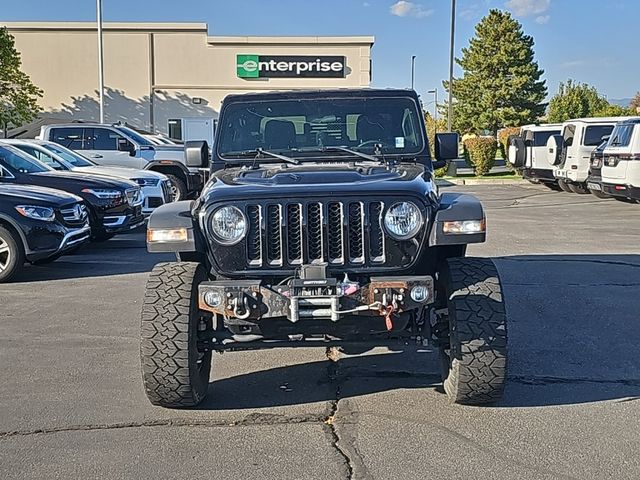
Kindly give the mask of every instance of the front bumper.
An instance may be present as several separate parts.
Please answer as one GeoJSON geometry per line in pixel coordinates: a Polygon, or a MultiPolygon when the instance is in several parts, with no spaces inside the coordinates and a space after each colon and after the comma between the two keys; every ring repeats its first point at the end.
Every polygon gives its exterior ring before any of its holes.
{"type": "Polygon", "coordinates": [[[409,277],[373,277],[368,284],[361,286],[352,282],[340,284],[331,279],[297,279],[285,285],[263,285],[260,280],[248,280],[240,281],[226,280],[203,282],[199,287],[199,306],[201,310],[208,311],[218,315],[233,323],[236,320],[259,323],[269,318],[285,318],[293,324],[305,319],[323,320],[338,322],[347,317],[369,317],[388,318],[392,322],[393,316],[418,310],[434,301],[434,281],[431,276],[409,277]],[[419,289],[422,294],[419,302],[414,299],[415,289],[419,289]]]}
{"type": "Polygon", "coordinates": [[[157,208],[167,202],[172,201],[166,197],[166,194],[161,181],[157,186],[145,186],[141,187],[141,193],[143,201],[142,206],[142,211],[143,215],[148,216],[157,208]]]}
{"type": "Polygon", "coordinates": [[[77,228],[69,228],[57,223],[46,226],[42,226],[27,233],[27,245],[25,249],[26,259],[31,262],[47,259],[64,253],[89,241],[91,229],[88,223],[81,227],[77,228]]]}
{"type": "Polygon", "coordinates": [[[141,227],[145,222],[145,216],[143,215],[141,206],[135,206],[137,207],[132,207],[131,212],[127,212],[123,214],[109,215],[102,216],[102,222],[101,229],[108,233],[123,233],[141,227]]]}

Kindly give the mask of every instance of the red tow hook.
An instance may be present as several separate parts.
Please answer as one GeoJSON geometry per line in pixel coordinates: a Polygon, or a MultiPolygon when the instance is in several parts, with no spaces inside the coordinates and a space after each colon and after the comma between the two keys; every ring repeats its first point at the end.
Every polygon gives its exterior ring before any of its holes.
{"type": "Polygon", "coordinates": [[[385,310],[385,322],[387,331],[391,331],[393,329],[392,314],[394,313],[395,309],[393,305],[388,305],[385,310]]]}

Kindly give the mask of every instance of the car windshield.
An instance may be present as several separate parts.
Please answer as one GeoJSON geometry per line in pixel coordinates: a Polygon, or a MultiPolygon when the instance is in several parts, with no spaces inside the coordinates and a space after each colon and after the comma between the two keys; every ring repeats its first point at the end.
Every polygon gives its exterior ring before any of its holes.
{"type": "Polygon", "coordinates": [[[88,159],[78,153],[57,144],[42,144],[41,146],[47,150],[57,155],[69,164],[74,167],[83,167],[94,166],[95,164],[88,159]]]}
{"type": "Polygon", "coordinates": [[[8,169],[9,171],[23,173],[38,173],[52,171],[52,169],[32,158],[27,154],[14,147],[6,146],[0,146],[0,165],[8,169]]]}
{"type": "Polygon", "coordinates": [[[220,137],[217,147],[218,154],[223,158],[241,157],[261,149],[298,158],[317,156],[325,151],[340,157],[350,158],[349,152],[339,151],[335,146],[370,154],[414,156],[424,150],[425,142],[419,115],[419,109],[414,100],[410,98],[373,97],[369,98],[334,98],[299,100],[281,100],[231,103],[225,108],[222,118],[220,137]]]}
{"type": "Polygon", "coordinates": [[[139,146],[154,146],[154,144],[148,139],[143,136],[132,129],[127,127],[117,126],[119,127],[115,127],[118,131],[129,137],[135,141],[139,146]]]}

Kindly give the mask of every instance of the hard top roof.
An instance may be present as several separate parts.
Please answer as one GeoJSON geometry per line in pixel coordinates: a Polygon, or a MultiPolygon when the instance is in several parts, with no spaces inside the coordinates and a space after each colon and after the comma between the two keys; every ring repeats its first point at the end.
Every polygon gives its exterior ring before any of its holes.
{"type": "Polygon", "coordinates": [[[305,90],[295,90],[264,92],[254,92],[239,94],[231,94],[225,97],[224,102],[233,101],[257,101],[280,100],[315,99],[332,98],[359,98],[382,97],[409,97],[418,100],[418,95],[414,90],[408,89],[384,89],[362,88],[343,88],[341,89],[305,90]]]}

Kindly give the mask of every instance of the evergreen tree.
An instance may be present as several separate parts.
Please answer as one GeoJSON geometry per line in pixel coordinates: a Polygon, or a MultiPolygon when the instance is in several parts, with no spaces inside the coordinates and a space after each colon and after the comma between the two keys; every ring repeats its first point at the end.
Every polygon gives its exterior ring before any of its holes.
{"type": "MultiPolygon", "coordinates": [[[[476,25],[475,34],[468,47],[462,49],[462,58],[456,61],[463,71],[463,77],[453,80],[454,114],[454,126],[456,130],[463,132],[488,130],[495,134],[500,128],[520,125],[536,121],[544,113],[546,106],[543,102],[547,92],[545,82],[541,77],[543,73],[534,59],[534,41],[532,37],[524,34],[521,24],[508,13],[498,10],[490,10],[489,14],[476,25]]],[[[448,82],[443,83],[448,91],[448,82]]]]}
{"type": "Polygon", "coordinates": [[[42,95],[42,91],[32,83],[28,75],[21,71],[21,60],[19,52],[16,50],[13,36],[9,34],[6,28],[0,28],[0,127],[5,129],[10,125],[17,126],[34,119],[40,111],[37,101],[42,95]]]}

